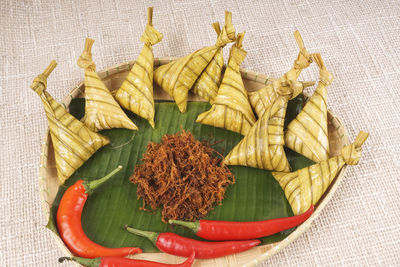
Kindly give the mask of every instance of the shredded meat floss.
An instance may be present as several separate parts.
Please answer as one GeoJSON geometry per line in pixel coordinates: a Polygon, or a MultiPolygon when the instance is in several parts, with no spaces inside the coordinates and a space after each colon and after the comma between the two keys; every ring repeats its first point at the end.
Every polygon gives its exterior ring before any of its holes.
{"type": "Polygon", "coordinates": [[[163,135],[161,144],[150,142],[144,155],[142,160],[143,164],[137,165],[133,174],[130,178],[131,182],[138,185],[137,190],[137,197],[143,199],[143,206],[141,209],[145,210],[145,204],[149,205],[151,209],[155,210],[162,206],[162,220],[165,224],[170,219],[174,219],[194,221],[205,216],[212,209],[213,203],[217,202],[220,206],[228,186],[235,183],[235,177],[223,163],[223,156],[210,146],[209,142],[201,142],[195,139],[193,135],[189,132],[183,131],[173,135],[163,135]]]}

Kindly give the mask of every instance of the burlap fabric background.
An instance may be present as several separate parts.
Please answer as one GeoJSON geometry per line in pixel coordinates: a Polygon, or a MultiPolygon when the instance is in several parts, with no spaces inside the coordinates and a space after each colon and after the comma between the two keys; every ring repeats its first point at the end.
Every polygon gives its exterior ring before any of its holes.
{"type": "MultiPolygon", "coordinates": [[[[328,68],[335,75],[335,81],[329,89],[329,107],[343,120],[352,141],[360,129],[372,134],[364,146],[362,161],[358,166],[350,167],[338,191],[308,232],[262,266],[373,265],[398,265],[400,258],[400,207],[399,203],[400,185],[399,171],[400,145],[400,84],[400,5],[398,1],[294,1],[290,2],[272,1],[173,1],[143,2],[126,0],[101,2],[72,1],[14,1],[2,2],[0,6],[0,61],[1,109],[0,222],[0,266],[58,266],[57,259],[62,253],[45,227],[46,221],[42,213],[38,190],[38,168],[41,144],[47,125],[41,102],[36,94],[28,87],[35,76],[54,58],[60,63],[50,78],[48,91],[59,101],[83,78],[83,71],[77,67],[76,61],[82,50],[85,36],[89,36],[96,40],[93,48],[94,58],[99,70],[115,64],[135,59],[142,45],[138,40],[146,24],[146,8],[151,5],[155,6],[154,21],[155,27],[164,34],[164,40],[154,47],[155,56],[181,56],[215,42],[215,34],[210,24],[217,20],[223,22],[225,9],[232,11],[234,24],[238,31],[246,31],[244,46],[249,53],[242,66],[277,78],[290,67],[298,51],[292,33],[299,28],[309,51],[320,52],[328,68]]],[[[318,78],[318,69],[314,66],[301,75],[304,81],[318,78]]]]}

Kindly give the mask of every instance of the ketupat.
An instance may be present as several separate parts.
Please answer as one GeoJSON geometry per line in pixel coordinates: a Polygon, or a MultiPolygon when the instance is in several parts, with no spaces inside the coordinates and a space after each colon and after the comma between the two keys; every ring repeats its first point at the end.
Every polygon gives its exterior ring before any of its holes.
{"type": "Polygon", "coordinates": [[[82,122],[78,120],[65,110],[63,106],[56,102],[46,90],[47,84],[47,78],[56,66],[56,61],[52,61],[43,73],[37,76],[30,87],[39,95],[43,103],[48,121],[50,135],[52,140],[55,155],[56,167],[59,180],[62,185],[87,159],[88,159],[101,147],[109,143],[109,140],[105,137],[88,129],[82,122]]]}
{"type": "Polygon", "coordinates": [[[244,32],[237,35],[236,43],[231,48],[227,66],[224,75],[220,88],[218,90],[218,94],[210,110],[207,111],[199,115],[196,122],[226,129],[246,135],[250,130],[256,120],[248,100],[247,91],[244,86],[240,71],[240,65],[245,58],[247,53],[242,47],[242,43],[244,36],[244,32]]]}
{"type": "Polygon", "coordinates": [[[302,169],[290,173],[276,172],[272,173],[275,179],[277,180],[284,191],[287,199],[290,204],[295,215],[305,212],[311,205],[315,205],[327,189],[344,165],[354,165],[358,164],[361,154],[361,147],[369,135],[361,130],[354,143],[343,147],[340,155],[302,169]]]}
{"type": "Polygon", "coordinates": [[[84,50],[78,60],[78,66],[85,69],[85,115],[83,119],[84,124],[90,129],[97,132],[104,129],[119,128],[125,128],[133,130],[137,130],[137,127],[127,116],[113,97],[111,93],[107,88],[96,72],[96,66],[92,59],[91,48],[94,42],[91,38],[86,38],[84,50]]]}
{"type": "Polygon", "coordinates": [[[161,66],[154,71],[154,79],[156,83],[174,99],[180,111],[185,113],[187,106],[187,100],[188,92],[193,86],[196,81],[204,70],[212,60],[219,49],[229,43],[234,41],[235,35],[235,29],[231,23],[224,26],[221,33],[218,37],[216,44],[209,47],[205,47],[177,60],[161,66]]]}
{"type": "Polygon", "coordinates": [[[154,108],[153,85],[153,72],[154,58],[152,46],[156,44],[162,40],[163,35],[154,28],[152,24],[152,19],[153,9],[151,6],[148,10],[148,23],[144,32],[140,39],[144,44],[144,46],[136,61],[121,86],[116,92],[115,97],[121,106],[127,109],[149,121],[150,125],[154,128],[154,108]]]}
{"type": "Polygon", "coordinates": [[[284,150],[284,124],[287,106],[289,99],[292,99],[292,95],[304,87],[304,83],[297,81],[288,80],[281,83],[278,90],[276,92],[278,96],[273,103],[252,127],[247,135],[242,140],[239,144],[234,147],[230,153],[226,157],[224,162],[228,165],[240,165],[269,170],[288,172],[290,171],[290,166],[284,150]]]}
{"type": "Polygon", "coordinates": [[[269,107],[263,115],[253,126],[248,133],[232,150],[225,158],[224,163],[228,165],[240,165],[262,169],[286,172],[290,172],[290,166],[284,150],[284,142],[283,129],[288,100],[289,96],[279,96],[275,101],[273,105],[269,107]]]}
{"type": "Polygon", "coordinates": [[[289,123],[287,132],[285,134],[285,145],[295,151],[316,162],[326,161],[329,157],[329,145],[327,119],[327,86],[331,84],[333,80],[332,74],[326,70],[326,68],[320,54],[315,54],[313,57],[320,69],[320,75],[319,82],[315,91],[302,110],[293,121],[289,123]]]}
{"type": "MultiPolygon", "coordinates": [[[[200,76],[193,87],[193,92],[209,102],[213,104],[217,95],[218,91],[222,78],[222,68],[224,64],[223,53],[223,47],[220,47],[217,51],[214,57],[200,76]]],[[[218,36],[221,34],[220,24],[217,21],[213,26],[218,36]]],[[[229,20],[229,17],[226,17],[226,21],[229,20]]]]}
{"type": "MultiPolygon", "coordinates": [[[[249,93],[249,100],[256,114],[260,118],[267,108],[272,105],[279,95],[277,92],[280,88],[281,84],[289,80],[296,82],[302,70],[308,67],[312,62],[312,55],[305,49],[304,43],[300,34],[298,31],[295,31],[294,35],[300,51],[297,58],[294,62],[292,69],[291,69],[280,78],[276,80],[264,87],[254,92],[249,93]]],[[[302,92],[305,87],[311,86],[315,83],[312,82],[304,83],[302,88],[300,87],[293,93],[291,99],[295,98],[297,96],[302,92]]]]}

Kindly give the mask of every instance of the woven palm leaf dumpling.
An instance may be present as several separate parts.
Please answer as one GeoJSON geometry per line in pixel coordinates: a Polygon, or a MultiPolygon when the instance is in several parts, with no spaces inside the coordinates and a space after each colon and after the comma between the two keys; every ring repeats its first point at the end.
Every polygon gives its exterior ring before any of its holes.
{"type": "MultiPolygon", "coordinates": [[[[249,100],[256,114],[260,118],[267,108],[272,105],[279,95],[277,91],[278,91],[280,87],[288,81],[297,81],[300,73],[312,63],[312,55],[306,49],[302,38],[299,32],[295,30],[294,36],[300,50],[297,58],[294,62],[293,67],[280,78],[254,92],[249,92],[249,100]]],[[[300,94],[305,87],[312,86],[315,82],[307,82],[302,84],[304,86],[295,88],[293,88],[297,90],[292,94],[292,96],[289,100],[294,98],[300,94]]]]}
{"type": "Polygon", "coordinates": [[[78,60],[78,66],[85,70],[85,115],[83,119],[84,124],[90,129],[97,132],[104,129],[119,128],[126,128],[132,130],[137,130],[137,126],[132,122],[124,112],[98,75],[96,71],[96,66],[92,59],[91,48],[94,42],[91,38],[86,38],[84,50],[78,60]]]}
{"type": "Polygon", "coordinates": [[[245,58],[247,53],[242,46],[244,36],[244,32],[237,35],[235,44],[231,48],[227,66],[216,98],[210,110],[200,114],[197,119],[196,122],[222,128],[239,133],[243,135],[247,134],[256,121],[256,119],[249,103],[248,98],[247,91],[244,86],[240,71],[240,65],[245,58]]]}
{"type": "Polygon", "coordinates": [[[220,48],[224,47],[227,44],[234,41],[235,35],[235,30],[229,19],[230,15],[229,15],[227,24],[223,28],[217,39],[216,44],[212,46],[202,48],[182,58],[161,66],[154,71],[154,79],[156,83],[174,99],[180,111],[185,113],[187,106],[187,102],[188,92],[202,73],[213,59],[220,48]]]}
{"type": "Polygon", "coordinates": [[[331,84],[333,80],[332,74],[326,70],[326,68],[320,54],[315,54],[313,57],[320,69],[319,82],[315,91],[301,111],[292,122],[289,123],[287,131],[285,134],[285,145],[291,149],[316,162],[326,161],[329,157],[328,123],[327,120],[327,86],[331,84]]]}
{"type": "MultiPolygon", "coordinates": [[[[217,95],[218,91],[222,78],[222,69],[224,64],[223,53],[223,47],[220,47],[215,54],[215,55],[195,83],[193,87],[193,92],[209,102],[213,104],[217,95]]],[[[220,24],[217,22],[213,23],[213,27],[219,37],[221,33],[220,24]]],[[[231,13],[227,11],[226,18],[226,25],[229,25],[228,21],[231,21],[231,13]]]]}
{"type": "Polygon", "coordinates": [[[140,39],[144,44],[144,45],[135,63],[128,74],[126,78],[114,96],[121,106],[127,109],[149,121],[150,125],[154,128],[154,109],[153,86],[153,73],[154,57],[152,47],[163,39],[163,35],[154,28],[152,22],[153,9],[151,6],[148,10],[148,23],[143,34],[140,39]]]}
{"type": "Polygon", "coordinates": [[[53,144],[57,173],[59,181],[62,184],[88,159],[101,147],[109,143],[107,138],[97,133],[92,131],[81,122],[71,115],[63,106],[56,102],[50,94],[46,91],[47,85],[47,78],[56,66],[56,62],[53,60],[43,73],[37,76],[32,83],[31,87],[40,97],[43,103],[48,121],[50,136],[53,144]]]}
{"type": "Polygon", "coordinates": [[[278,91],[279,97],[274,101],[273,105],[268,108],[252,127],[249,132],[229,153],[226,157],[224,162],[228,165],[239,165],[262,169],[286,172],[290,172],[290,166],[284,150],[284,125],[285,117],[288,101],[294,91],[293,87],[298,86],[296,82],[292,82],[290,87],[284,86],[280,89],[286,88],[286,91],[280,90],[278,91]]]}
{"type": "Polygon", "coordinates": [[[340,171],[345,165],[354,165],[358,164],[361,154],[361,147],[368,137],[368,133],[361,131],[357,137],[354,143],[343,147],[340,155],[333,157],[329,159],[291,173],[277,172],[272,173],[274,177],[279,183],[283,190],[290,204],[295,215],[303,213],[308,210],[311,205],[315,205],[340,171]]]}

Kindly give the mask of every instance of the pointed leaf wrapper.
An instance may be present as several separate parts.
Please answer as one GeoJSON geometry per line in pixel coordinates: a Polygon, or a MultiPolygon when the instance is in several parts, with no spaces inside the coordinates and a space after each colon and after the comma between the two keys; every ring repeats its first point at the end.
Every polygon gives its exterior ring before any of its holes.
{"type": "Polygon", "coordinates": [[[279,96],[274,103],[252,127],[249,132],[232,150],[226,157],[224,163],[228,165],[239,165],[251,167],[268,170],[278,170],[284,172],[290,172],[290,166],[284,150],[284,141],[283,132],[285,116],[288,101],[287,97],[279,96]]]}
{"type": "Polygon", "coordinates": [[[31,87],[40,97],[43,103],[47,118],[51,137],[55,154],[56,167],[59,180],[62,185],[87,159],[88,159],[101,147],[109,143],[109,140],[105,137],[90,130],[80,121],[67,112],[65,108],[54,100],[46,90],[47,84],[47,78],[56,65],[56,61],[52,61],[45,71],[34,79],[31,87]]]}
{"type": "MultiPolygon", "coordinates": [[[[200,76],[193,87],[193,92],[209,102],[213,104],[217,95],[219,86],[220,86],[222,78],[222,68],[224,64],[223,53],[223,47],[220,47],[217,51],[214,57],[200,76]]],[[[225,15],[225,24],[224,28],[232,28],[228,31],[234,35],[229,38],[234,40],[235,30],[232,24],[232,14],[226,10],[225,15]]],[[[223,36],[218,22],[211,24],[216,32],[218,37],[223,36]]]]}
{"type": "Polygon", "coordinates": [[[150,6],[148,10],[148,23],[144,32],[140,39],[145,44],[135,63],[128,74],[121,86],[117,91],[115,95],[115,98],[122,107],[133,112],[134,113],[149,121],[150,125],[154,128],[154,108],[153,85],[153,73],[154,57],[152,47],[154,45],[162,40],[163,35],[156,30],[152,25],[152,14],[153,10],[150,6]]]}
{"type": "MultiPolygon", "coordinates": [[[[256,114],[260,118],[265,111],[272,105],[279,95],[277,92],[282,84],[290,80],[296,82],[301,72],[301,71],[308,67],[312,62],[312,55],[308,53],[305,47],[301,36],[299,32],[295,31],[294,35],[297,43],[299,47],[300,51],[297,58],[294,62],[293,67],[279,79],[258,90],[254,92],[249,93],[249,100],[256,114]]],[[[304,88],[310,86],[314,84],[313,82],[307,82],[309,83],[304,83],[302,87],[298,87],[296,91],[294,91],[290,99],[297,97],[301,92],[302,94],[304,88]]]]}
{"type": "Polygon", "coordinates": [[[136,126],[127,116],[113,97],[111,93],[107,88],[96,72],[96,67],[92,59],[91,48],[94,42],[91,38],[86,38],[84,50],[78,60],[78,66],[85,69],[85,116],[83,119],[85,125],[93,131],[97,131],[114,128],[125,128],[133,130],[137,130],[136,126]]]}
{"type": "Polygon", "coordinates": [[[247,92],[244,86],[240,71],[240,65],[246,56],[246,52],[242,47],[242,41],[245,33],[242,33],[237,36],[236,44],[232,46],[228,62],[220,88],[218,90],[218,94],[210,110],[199,115],[196,122],[226,129],[246,135],[250,130],[256,120],[248,100],[247,92]]]}
{"type": "Polygon", "coordinates": [[[314,59],[320,69],[320,80],[314,93],[310,98],[302,110],[292,122],[288,124],[288,129],[285,135],[285,145],[295,151],[316,162],[326,161],[329,157],[329,148],[327,114],[327,86],[332,83],[333,77],[331,73],[327,71],[320,54],[314,55],[314,59]]]}
{"type": "Polygon", "coordinates": [[[155,82],[174,99],[180,111],[185,113],[187,106],[187,102],[188,92],[202,73],[213,59],[220,48],[233,41],[234,41],[235,28],[231,25],[226,25],[219,36],[215,45],[209,47],[205,47],[177,60],[161,66],[155,70],[154,75],[155,82]]]}
{"type": "Polygon", "coordinates": [[[193,88],[193,92],[198,95],[205,100],[206,100],[211,104],[213,104],[217,95],[219,86],[220,86],[222,78],[222,68],[224,64],[223,53],[222,47],[217,52],[212,60],[207,67],[203,72],[193,88]]]}
{"type": "Polygon", "coordinates": [[[315,205],[327,189],[344,165],[354,165],[358,164],[361,154],[361,146],[368,137],[368,133],[361,131],[353,144],[348,145],[342,148],[341,155],[333,157],[327,160],[299,170],[290,173],[274,172],[272,174],[282,187],[295,215],[301,214],[308,210],[311,205],[315,205]]]}
{"type": "MultiPolygon", "coordinates": [[[[224,63],[223,54],[223,49],[224,48],[220,47],[211,61],[206,68],[202,73],[198,79],[193,87],[193,92],[198,95],[212,104],[214,103],[222,78],[222,68],[224,63]]],[[[217,21],[213,26],[219,37],[221,33],[220,27],[217,21]]]]}

